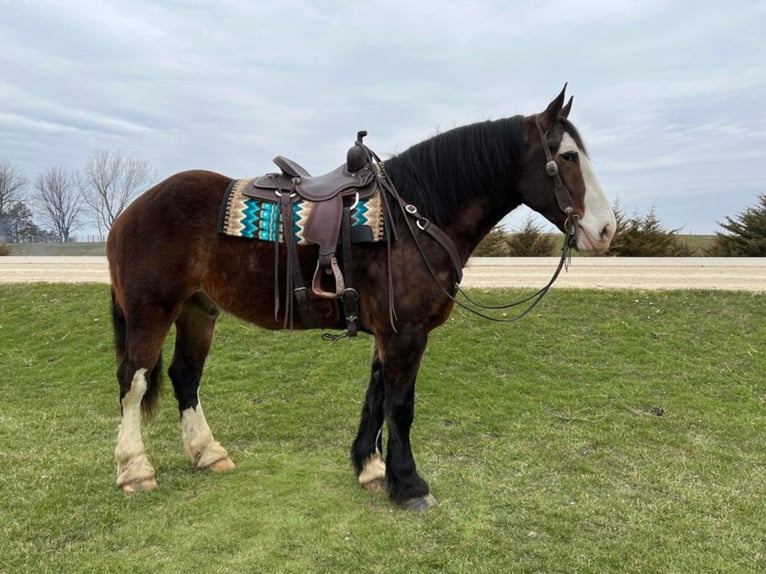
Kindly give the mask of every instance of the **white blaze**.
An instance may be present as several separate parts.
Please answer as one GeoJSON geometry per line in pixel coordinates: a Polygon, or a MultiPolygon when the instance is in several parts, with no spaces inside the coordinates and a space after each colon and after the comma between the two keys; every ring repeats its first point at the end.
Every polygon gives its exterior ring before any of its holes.
{"type": "Polygon", "coordinates": [[[584,205],[584,215],[579,221],[578,249],[582,251],[599,251],[607,248],[616,230],[616,222],[612,208],[597,179],[587,155],[580,150],[575,140],[569,134],[565,133],[558,151],[558,155],[570,152],[577,154],[585,186],[584,205]]]}

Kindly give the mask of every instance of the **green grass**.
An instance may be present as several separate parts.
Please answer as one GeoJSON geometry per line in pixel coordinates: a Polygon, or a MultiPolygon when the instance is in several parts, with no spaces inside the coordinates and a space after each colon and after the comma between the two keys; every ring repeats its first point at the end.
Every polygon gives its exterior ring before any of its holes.
{"type": "Polygon", "coordinates": [[[711,247],[715,239],[715,235],[706,235],[686,234],[680,231],[677,235],[679,239],[689,247],[694,255],[704,255],[707,250],[711,247]]]}
{"type": "MultiPolygon", "coordinates": [[[[190,469],[183,455],[175,401],[167,388],[158,418],[146,427],[145,440],[161,485],[156,491],[127,497],[114,487],[113,451],[119,417],[106,286],[0,286],[0,572],[657,572],[766,572],[766,299],[761,295],[719,292],[553,291],[531,316],[514,325],[496,325],[459,313],[433,334],[419,377],[413,443],[419,467],[440,504],[425,514],[410,514],[357,486],[347,458],[366,384],[371,343],[367,336],[332,344],[320,341],[318,333],[272,333],[223,317],[201,390],[211,428],[239,466],[234,472],[215,476],[190,469]]],[[[474,293],[496,301],[519,296],[519,292],[474,293]]]]}

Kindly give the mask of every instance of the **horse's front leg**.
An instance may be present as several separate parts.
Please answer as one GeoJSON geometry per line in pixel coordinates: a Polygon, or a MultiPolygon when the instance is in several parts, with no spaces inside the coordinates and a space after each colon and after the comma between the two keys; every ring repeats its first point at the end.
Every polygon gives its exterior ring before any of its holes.
{"type": "Polygon", "coordinates": [[[414,418],[414,398],[416,377],[427,342],[427,334],[424,328],[412,327],[379,339],[379,345],[385,396],[383,403],[384,414],[388,427],[388,447],[386,459],[386,477],[390,496],[396,502],[409,510],[424,510],[435,505],[436,501],[430,493],[428,485],[417,473],[410,442],[410,431],[414,418]]]}
{"type": "Polygon", "coordinates": [[[388,488],[385,481],[386,468],[382,458],[382,429],[384,420],[383,407],[385,393],[384,388],[382,370],[382,362],[376,345],[373,353],[373,357],[370,382],[367,389],[358,432],[351,451],[351,457],[360,485],[369,490],[377,492],[387,492],[388,488]]]}

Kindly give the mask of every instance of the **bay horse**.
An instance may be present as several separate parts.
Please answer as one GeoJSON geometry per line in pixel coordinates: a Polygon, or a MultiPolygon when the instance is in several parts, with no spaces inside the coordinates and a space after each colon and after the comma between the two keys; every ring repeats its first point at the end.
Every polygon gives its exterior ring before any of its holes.
{"type": "MultiPolygon", "coordinates": [[[[523,203],[541,214],[566,233],[577,232],[572,241],[580,252],[607,249],[616,227],[613,211],[595,176],[583,141],[568,117],[573,99],[564,106],[566,86],[542,113],[481,122],[446,131],[417,144],[383,162],[386,176],[406,206],[416,214],[418,225],[413,225],[405,211],[392,210],[387,242],[353,244],[352,271],[358,291],[359,329],[374,338],[372,365],[357,434],[351,449],[351,459],[359,484],[373,491],[387,492],[394,502],[413,511],[429,508],[436,503],[425,480],[417,472],[410,441],[416,377],[430,332],[449,317],[463,266],[484,236],[508,213],[523,203]],[[424,232],[429,226],[452,244],[451,253],[434,234],[424,232]],[[384,422],[387,428],[385,461],[382,432],[384,422]]],[[[218,472],[235,467],[225,448],[214,439],[199,402],[199,384],[220,309],[266,329],[284,329],[285,309],[274,310],[274,285],[284,287],[288,270],[271,242],[230,237],[218,232],[219,209],[232,179],[213,172],[197,170],[174,174],[139,196],[114,222],[107,240],[121,414],[116,450],[117,484],[126,493],[156,488],[155,471],[146,454],[141,431],[142,414],[150,416],[156,407],[162,368],[161,347],[173,324],[176,329],[174,354],[168,371],[179,407],[184,450],[194,467],[218,472]]],[[[346,322],[337,300],[310,297],[319,328],[344,329],[346,322]]],[[[309,283],[317,253],[316,245],[297,245],[300,274],[309,283]]],[[[290,327],[307,328],[297,314],[290,327]]]]}

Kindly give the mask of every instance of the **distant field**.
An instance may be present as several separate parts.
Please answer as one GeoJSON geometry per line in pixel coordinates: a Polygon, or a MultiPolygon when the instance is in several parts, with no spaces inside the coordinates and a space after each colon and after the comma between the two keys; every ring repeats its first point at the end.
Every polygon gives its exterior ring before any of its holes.
{"type": "Polygon", "coordinates": [[[678,237],[697,255],[701,255],[706,249],[710,247],[714,239],[715,235],[693,235],[679,235],[678,237]]]}
{"type": "Polygon", "coordinates": [[[105,243],[32,243],[10,244],[10,256],[55,256],[59,255],[74,256],[100,256],[105,255],[105,243]]]}
{"type": "MultiPolygon", "coordinates": [[[[65,244],[49,243],[10,244],[11,256],[54,256],[59,255],[82,256],[96,256],[105,254],[105,243],[71,243],[65,244]]],[[[714,236],[710,235],[679,235],[680,239],[688,245],[695,255],[702,255],[707,247],[712,243],[714,236]]],[[[563,235],[556,234],[557,244],[556,253],[560,250],[563,235]]]]}
{"type": "MultiPolygon", "coordinates": [[[[693,235],[691,234],[683,235],[678,234],[678,238],[690,248],[692,252],[692,256],[704,256],[705,251],[712,243],[714,239],[715,235],[693,235]]],[[[559,253],[563,242],[563,235],[559,234],[554,234],[556,241],[556,246],[555,253],[559,253]]],[[[577,255],[576,251],[573,255],[577,255]]]]}

